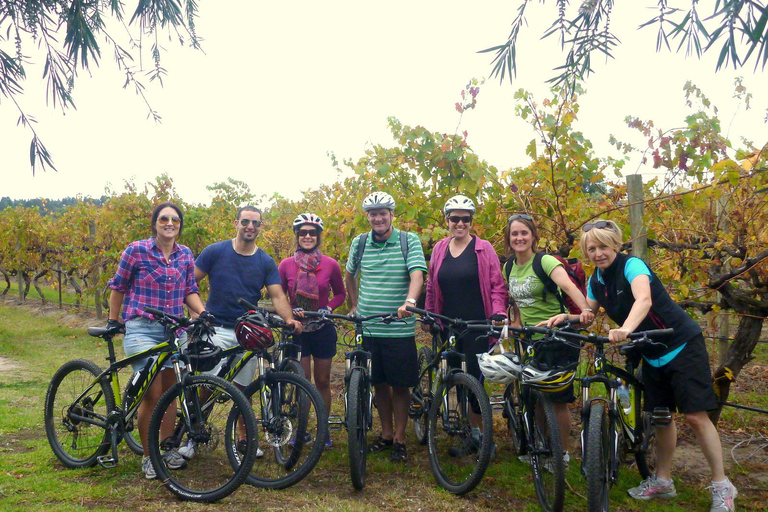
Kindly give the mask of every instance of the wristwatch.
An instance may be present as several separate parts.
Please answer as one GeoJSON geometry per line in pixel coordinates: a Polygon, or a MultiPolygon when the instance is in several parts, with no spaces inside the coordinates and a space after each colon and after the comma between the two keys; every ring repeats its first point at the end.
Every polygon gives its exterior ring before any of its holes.
{"type": "Polygon", "coordinates": [[[413,305],[415,305],[417,304],[417,300],[413,298],[407,298],[405,302],[407,302],[413,305]]]}

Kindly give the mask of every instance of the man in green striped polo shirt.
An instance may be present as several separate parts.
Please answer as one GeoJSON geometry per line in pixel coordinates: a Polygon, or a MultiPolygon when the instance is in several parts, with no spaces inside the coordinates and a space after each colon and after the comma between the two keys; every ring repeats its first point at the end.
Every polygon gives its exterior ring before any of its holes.
{"type": "Polygon", "coordinates": [[[409,305],[415,305],[423,284],[427,268],[420,241],[414,233],[406,233],[402,244],[400,231],[392,226],[395,204],[391,195],[374,191],[362,203],[371,228],[360,256],[360,235],[353,240],[346,268],[345,282],[351,305],[351,313],[356,312],[363,316],[381,313],[397,312],[406,321],[387,324],[373,322],[365,327],[364,348],[371,352],[372,373],[371,380],[375,390],[377,407],[381,424],[381,434],[369,448],[369,452],[376,453],[392,448],[391,461],[403,461],[407,459],[405,437],[410,399],[409,387],[418,385],[417,351],[415,341],[415,320],[405,308],[409,305]],[[357,281],[358,273],[360,277],[359,288],[357,281]]]}

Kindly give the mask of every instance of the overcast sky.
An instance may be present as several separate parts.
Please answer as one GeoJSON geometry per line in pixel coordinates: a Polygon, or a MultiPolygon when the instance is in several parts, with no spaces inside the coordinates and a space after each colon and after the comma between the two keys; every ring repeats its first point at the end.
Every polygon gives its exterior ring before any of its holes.
{"type": "MultiPolygon", "coordinates": [[[[100,67],[79,76],[74,93],[77,109],[63,114],[46,105],[41,65],[28,66],[24,108],[39,120],[38,131],[51,152],[59,172],[39,172],[32,178],[28,155],[30,132],[15,125],[18,115],[10,102],[0,101],[0,195],[14,198],[100,196],[109,182],[118,192],[126,179],[141,184],[167,172],[186,201],[207,203],[211,197],[205,187],[229,177],[247,182],[254,193],[299,198],[304,190],[338,179],[327,153],[356,160],[374,143],[391,144],[386,121],[390,115],[409,125],[422,125],[432,131],[454,133],[460,116],[453,108],[470,77],[489,77],[491,56],[477,51],[505,41],[518,1],[475,2],[394,0],[377,4],[356,1],[300,2],[203,1],[197,26],[205,54],[166,40],[162,64],[168,71],[163,87],[148,84],[147,96],[163,118],[161,125],[148,120],[142,100],[131,90],[121,89],[123,79],[106,48],[100,67]]],[[[577,127],[596,145],[598,156],[607,156],[611,132],[640,144],[640,138],[623,126],[627,114],[655,120],[658,127],[677,128],[691,111],[684,107],[683,85],[691,78],[719,106],[723,129],[737,143],[741,134],[761,145],[767,141],[768,130],[763,121],[768,103],[765,74],[746,69],[714,72],[714,53],[702,61],[679,54],[654,54],[655,28],[635,30],[640,23],[654,14],[638,5],[656,5],[655,1],[618,2],[611,20],[622,41],[613,61],[602,63],[588,80],[577,127]],[[734,77],[741,75],[754,96],[752,111],[743,111],[731,100],[734,77]]],[[[555,13],[555,4],[530,3],[529,26],[518,52],[519,74],[513,85],[490,78],[481,88],[476,109],[465,114],[460,129],[469,131],[469,144],[480,157],[502,170],[529,163],[523,149],[534,136],[528,125],[514,116],[513,92],[522,87],[545,99],[553,68],[565,59],[553,41],[538,40],[555,13]]]]}

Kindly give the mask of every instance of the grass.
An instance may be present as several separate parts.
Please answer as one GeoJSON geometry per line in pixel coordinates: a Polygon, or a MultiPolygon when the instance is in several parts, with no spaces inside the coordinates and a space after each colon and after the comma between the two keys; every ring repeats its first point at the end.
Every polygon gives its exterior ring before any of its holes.
{"type": "MultiPolygon", "coordinates": [[[[498,454],[478,488],[465,497],[453,496],[436,486],[428,464],[426,448],[418,446],[410,428],[408,443],[410,459],[404,464],[390,463],[387,452],[369,457],[366,489],[356,493],[350,484],[346,451],[346,431],[331,431],[334,447],[326,451],[312,474],[294,487],[280,491],[267,491],[246,486],[215,505],[204,505],[178,501],[157,482],[145,480],[140,472],[140,460],[122,445],[120,464],[114,469],[93,468],[80,470],[66,470],[51,452],[44,434],[42,411],[47,385],[55,370],[67,360],[80,357],[90,359],[104,368],[105,347],[86,335],[83,327],[89,320],[75,317],[76,328],[64,326],[64,314],[43,315],[28,308],[10,307],[7,301],[0,304],[0,354],[15,367],[0,371],[0,511],[11,510],[134,510],[158,512],[195,510],[238,511],[247,509],[261,511],[303,510],[372,512],[387,511],[481,511],[516,510],[533,512],[539,510],[528,467],[518,461],[514,455],[500,415],[495,417],[498,454]]],[[[706,480],[681,471],[676,474],[679,498],[662,503],[633,501],[626,496],[626,489],[639,482],[635,469],[624,466],[611,495],[612,510],[653,512],[708,510],[709,496],[705,490],[706,480]]],[[[752,474],[768,469],[764,466],[731,467],[729,474],[742,488],[739,510],[764,510],[768,495],[764,481],[762,490],[750,479],[752,474]]],[[[580,474],[578,458],[572,458],[566,498],[566,510],[585,510],[584,481],[580,474]]],[[[738,427],[755,434],[765,433],[768,417],[739,411],[738,427]]],[[[765,384],[758,381],[746,395],[734,392],[734,401],[743,402],[761,394],[765,384]]],[[[342,410],[341,399],[336,395],[332,412],[339,415],[342,410]]],[[[724,415],[723,427],[730,430],[735,417],[724,415]]],[[[766,353],[757,354],[765,369],[766,353]]]]}

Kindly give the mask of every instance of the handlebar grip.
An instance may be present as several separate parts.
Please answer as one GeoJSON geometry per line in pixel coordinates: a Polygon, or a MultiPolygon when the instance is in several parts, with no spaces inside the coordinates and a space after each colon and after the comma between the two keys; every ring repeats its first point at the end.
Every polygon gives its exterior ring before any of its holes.
{"type": "Polygon", "coordinates": [[[238,298],[238,303],[250,310],[255,310],[259,307],[255,305],[243,298],[238,298]]]}
{"type": "Polygon", "coordinates": [[[413,313],[421,315],[426,315],[430,314],[429,312],[423,309],[418,308],[414,306],[406,306],[406,310],[413,313]]]}

